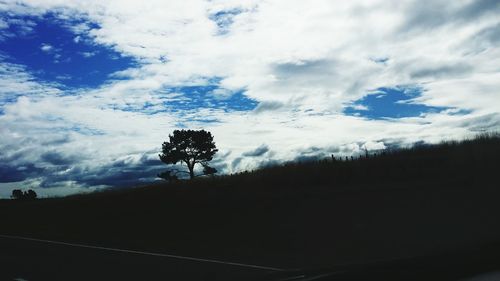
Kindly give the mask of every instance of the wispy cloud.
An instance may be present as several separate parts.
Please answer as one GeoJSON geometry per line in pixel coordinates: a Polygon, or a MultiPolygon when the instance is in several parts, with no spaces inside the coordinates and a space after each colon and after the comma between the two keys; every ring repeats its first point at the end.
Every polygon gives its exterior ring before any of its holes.
{"type": "Polygon", "coordinates": [[[42,43],[41,47],[39,48],[44,52],[49,53],[53,51],[54,49],[55,48],[51,45],[50,44],[42,43]]]}

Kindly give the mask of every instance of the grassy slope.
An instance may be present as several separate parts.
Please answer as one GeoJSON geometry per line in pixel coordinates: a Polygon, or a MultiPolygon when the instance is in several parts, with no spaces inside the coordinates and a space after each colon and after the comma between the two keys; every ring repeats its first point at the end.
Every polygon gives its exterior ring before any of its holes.
{"type": "Polygon", "coordinates": [[[500,211],[498,181],[498,160],[500,156],[500,137],[485,136],[469,141],[414,148],[349,162],[331,161],[287,165],[236,175],[192,182],[154,185],[131,190],[113,191],[65,198],[30,201],[0,201],[2,233],[103,245],[233,260],[273,266],[312,266],[429,254],[450,249],[461,249],[498,241],[500,236],[500,211]]]}

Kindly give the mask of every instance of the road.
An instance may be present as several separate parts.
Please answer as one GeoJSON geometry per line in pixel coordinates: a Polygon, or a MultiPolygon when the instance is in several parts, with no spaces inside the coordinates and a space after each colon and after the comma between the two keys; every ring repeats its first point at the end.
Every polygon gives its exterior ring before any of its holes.
{"type": "Polygon", "coordinates": [[[131,251],[120,249],[111,249],[87,245],[60,243],[56,241],[48,241],[32,239],[25,239],[0,235],[0,280],[25,280],[30,281],[47,280],[181,280],[209,281],[214,280],[258,280],[263,276],[280,269],[213,260],[208,260],[190,257],[182,257],[163,254],[131,251]]]}

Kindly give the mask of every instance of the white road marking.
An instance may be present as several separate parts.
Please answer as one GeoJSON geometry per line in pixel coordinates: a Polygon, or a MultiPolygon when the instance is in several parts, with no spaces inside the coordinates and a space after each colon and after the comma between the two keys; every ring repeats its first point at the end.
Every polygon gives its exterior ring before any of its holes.
{"type": "Polygon", "coordinates": [[[110,251],[128,253],[145,255],[171,258],[201,262],[204,262],[220,264],[235,266],[251,268],[264,270],[275,271],[284,271],[284,269],[277,268],[271,267],[240,263],[223,261],[219,260],[210,259],[206,259],[191,257],[175,255],[140,251],[121,249],[88,245],[48,240],[40,239],[18,236],[4,235],[0,234],[1,238],[15,239],[40,242],[61,245],[77,247],[94,249],[110,251]]]}

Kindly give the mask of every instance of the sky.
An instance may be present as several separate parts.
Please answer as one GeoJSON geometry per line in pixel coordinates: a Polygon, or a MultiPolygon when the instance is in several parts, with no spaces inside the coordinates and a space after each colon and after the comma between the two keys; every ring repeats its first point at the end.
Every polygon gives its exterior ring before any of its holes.
{"type": "Polygon", "coordinates": [[[423,142],[429,143],[469,137],[484,131],[498,131],[500,127],[500,0],[357,1],[300,0],[216,0],[74,1],[54,0],[0,1],[0,198],[8,198],[14,188],[32,188],[42,197],[86,192],[108,187],[134,186],[158,180],[155,175],[167,168],[158,158],[162,144],[175,129],[204,129],[212,132],[219,151],[212,163],[221,173],[228,174],[289,161],[299,161],[337,155],[359,155],[365,148],[371,151],[423,142]]]}

